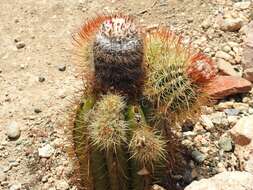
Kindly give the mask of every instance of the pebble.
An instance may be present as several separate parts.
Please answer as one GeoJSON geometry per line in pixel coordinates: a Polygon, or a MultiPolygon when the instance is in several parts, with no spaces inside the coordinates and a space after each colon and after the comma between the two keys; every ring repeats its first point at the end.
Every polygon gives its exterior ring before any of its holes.
{"type": "Polygon", "coordinates": [[[238,2],[234,4],[234,8],[237,10],[241,10],[239,11],[244,10],[245,10],[249,8],[251,4],[251,3],[252,2],[248,1],[243,2],[245,1],[241,2],[238,2]]]}
{"type": "Polygon", "coordinates": [[[243,22],[242,19],[238,18],[226,18],[225,20],[224,18],[222,25],[221,23],[220,29],[224,31],[235,32],[240,30],[242,26],[243,22]]]}
{"type": "Polygon", "coordinates": [[[226,45],[222,47],[222,50],[227,53],[231,51],[232,50],[230,46],[226,45]]]}
{"type": "Polygon", "coordinates": [[[225,60],[228,61],[232,60],[234,58],[232,56],[227,53],[223,51],[218,51],[215,56],[216,58],[220,58],[225,60]]]}
{"type": "Polygon", "coordinates": [[[45,77],[41,76],[39,76],[38,79],[39,82],[44,82],[45,81],[45,77]]]}
{"type": "Polygon", "coordinates": [[[70,188],[68,183],[64,180],[60,180],[55,182],[56,184],[56,189],[59,190],[68,190],[70,188]]]}
{"type": "Polygon", "coordinates": [[[218,143],[221,149],[225,151],[225,152],[229,152],[233,150],[233,147],[231,138],[227,137],[221,137],[218,143]]]}
{"type": "Polygon", "coordinates": [[[237,116],[240,112],[240,110],[236,109],[224,109],[224,111],[227,115],[228,116],[237,116]]]}
{"type": "Polygon", "coordinates": [[[251,143],[253,139],[253,115],[245,117],[244,117],[239,120],[236,124],[230,131],[230,132],[235,143],[240,145],[242,146],[247,145],[251,143]]]}
{"type": "Polygon", "coordinates": [[[223,59],[219,59],[217,60],[217,64],[219,71],[223,74],[233,76],[239,76],[239,77],[243,74],[235,70],[234,66],[231,65],[231,63],[223,59]]]}
{"type": "Polygon", "coordinates": [[[237,102],[233,104],[233,107],[238,110],[242,112],[247,112],[249,109],[249,105],[245,103],[244,103],[237,102]]]}
{"type": "Polygon", "coordinates": [[[6,133],[8,137],[8,138],[12,139],[16,139],[20,137],[21,131],[19,126],[17,122],[13,121],[6,127],[6,133]]]}
{"type": "Polygon", "coordinates": [[[5,173],[4,172],[0,170],[0,185],[1,183],[1,182],[6,181],[7,177],[5,173]]]}
{"type": "Polygon", "coordinates": [[[36,113],[41,113],[43,111],[39,108],[35,108],[34,111],[36,113]]]}
{"type": "Polygon", "coordinates": [[[66,69],[66,65],[59,65],[58,68],[59,71],[65,71],[66,69]]]}
{"type": "Polygon", "coordinates": [[[38,149],[39,155],[40,157],[45,158],[50,158],[54,152],[54,148],[48,144],[44,146],[43,147],[38,149]]]}
{"type": "Polygon", "coordinates": [[[211,119],[210,119],[208,115],[201,115],[200,120],[201,125],[205,127],[204,128],[208,130],[214,127],[214,125],[211,119]]]}
{"type": "Polygon", "coordinates": [[[14,184],[10,186],[9,190],[21,190],[22,187],[20,183],[16,183],[18,184],[14,184]]]}
{"type": "Polygon", "coordinates": [[[213,123],[214,124],[219,125],[226,126],[228,125],[228,121],[226,117],[226,114],[223,112],[214,112],[216,113],[212,113],[210,116],[210,118],[213,123]]]}
{"type": "Polygon", "coordinates": [[[26,46],[24,42],[18,42],[17,44],[16,42],[16,47],[17,49],[21,49],[25,47],[26,46]]]}
{"type": "Polygon", "coordinates": [[[205,156],[200,152],[198,150],[194,150],[193,152],[192,150],[192,157],[197,163],[201,163],[205,160],[205,156]]]}
{"type": "Polygon", "coordinates": [[[155,184],[155,185],[152,186],[151,190],[166,190],[164,188],[160,186],[155,184]]]}

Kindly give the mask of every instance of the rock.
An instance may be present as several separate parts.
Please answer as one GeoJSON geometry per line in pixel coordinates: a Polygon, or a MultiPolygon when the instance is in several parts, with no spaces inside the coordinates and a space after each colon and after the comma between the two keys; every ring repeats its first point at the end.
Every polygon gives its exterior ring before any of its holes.
{"type": "Polygon", "coordinates": [[[244,10],[245,10],[249,8],[250,8],[251,3],[252,2],[248,1],[243,2],[245,1],[241,2],[238,2],[234,4],[234,8],[237,10],[241,10],[239,11],[244,10]]]}
{"type": "Polygon", "coordinates": [[[217,65],[220,72],[225,75],[236,76],[240,77],[241,75],[242,74],[234,69],[234,68],[229,62],[222,59],[218,59],[217,61],[217,65]]]}
{"type": "Polygon", "coordinates": [[[17,49],[21,49],[25,47],[26,46],[24,42],[18,42],[17,44],[16,42],[16,47],[17,49]]]}
{"type": "Polygon", "coordinates": [[[233,107],[241,112],[248,112],[249,109],[249,105],[246,103],[235,102],[233,105],[233,107]]]}
{"type": "Polygon", "coordinates": [[[231,76],[218,76],[208,84],[206,89],[205,92],[211,96],[218,99],[221,99],[227,96],[236,94],[241,93],[245,93],[250,91],[251,89],[251,83],[247,80],[239,77],[231,76]]]}
{"type": "Polygon", "coordinates": [[[155,184],[155,185],[152,186],[151,190],[164,190],[166,189],[160,186],[155,184]]]}
{"type": "Polygon", "coordinates": [[[232,142],[231,138],[225,137],[221,137],[218,143],[221,149],[225,151],[225,152],[229,152],[233,150],[232,142]]]}
{"type": "Polygon", "coordinates": [[[229,116],[237,116],[240,112],[240,110],[236,109],[224,109],[224,112],[229,116]]]}
{"type": "Polygon", "coordinates": [[[212,113],[210,116],[210,118],[213,124],[218,125],[227,126],[229,124],[227,118],[226,119],[226,114],[223,112],[214,112],[216,113],[212,113]]]}
{"type": "Polygon", "coordinates": [[[228,53],[233,49],[228,45],[224,45],[222,48],[223,51],[227,53],[228,53]]]}
{"type": "Polygon", "coordinates": [[[230,131],[230,132],[235,143],[240,145],[242,146],[250,144],[253,139],[253,116],[247,116],[249,117],[244,117],[240,119],[237,123],[230,131]]]}
{"type": "Polygon", "coordinates": [[[54,148],[48,144],[44,146],[43,147],[38,149],[39,155],[39,156],[43,158],[47,158],[51,157],[54,152],[54,148]]]}
{"type": "Polygon", "coordinates": [[[193,152],[192,150],[192,157],[197,163],[201,163],[205,160],[205,156],[200,152],[198,150],[194,150],[193,152]]]}
{"type": "Polygon", "coordinates": [[[203,179],[199,181],[195,181],[193,182],[184,189],[187,190],[252,190],[253,184],[253,175],[247,172],[234,171],[232,172],[223,172],[216,175],[212,177],[207,179],[203,179]]]}
{"type": "Polygon", "coordinates": [[[223,59],[227,61],[230,61],[234,58],[232,56],[227,53],[223,51],[218,51],[215,56],[217,58],[223,59]]]}
{"type": "Polygon", "coordinates": [[[21,190],[22,187],[20,183],[16,183],[18,184],[14,184],[10,186],[9,190],[21,190]]]}
{"type": "Polygon", "coordinates": [[[21,133],[20,128],[17,122],[13,121],[6,127],[6,133],[8,137],[8,138],[12,139],[16,139],[19,138],[21,133]]]}
{"type": "Polygon", "coordinates": [[[70,188],[68,183],[64,180],[60,180],[55,182],[56,184],[56,189],[59,190],[68,190],[70,188]]]}
{"type": "Polygon", "coordinates": [[[200,120],[201,125],[205,127],[204,128],[208,130],[214,127],[214,125],[211,119],[210,119],[208,115],[201,115],[200,120]]]}
{"type": "Polygon", "coordinates": [[[7,177],[7,176],[1,169],[0,171],[0,185],[1,183],[1,182],[6,181],[7,177]]]}
{"type": "Polygon", "coordinates": [[[63,65],[59,65],[58,68],[59,71],[65,71],[66,69],[66,65],[64,63],[63,65]]]}
{"type": "Polygon", "coordinates": [[[242,64],[242,66],[244,70],[244,77],[252,82],[253,82],[253,22],[252,20],[248,26],[247,25],[248,31],[246,34],[246,36],[247,36],[243,46],[242,64]]]}
{"type": "Polygon", "coordinates": [[[253,152],[251,152],[251,155],[250,155],[248,160],[245,162],[245,167],[244,165],[245,171],[252,173],[250,174],[253,174],[253,152]]]}
{"type": "Polygon", "coordinates": [[[39,82],[44,82],[45,81],[45,77],[41,76],[39,76],[38,79],[39,82]]]}
{"type": "Polygon", "coordinates": [[[41,113],[43,111],[39,108],[35,108],[34,111],[36,113],[41,113]]]}
{"type": "Polygon", "coordinates": [[[242,26],[243,22],[243,20],[239,18],[226,18],[226,20],[225,18],[221,24],[220,29],[224,31],[235,32],[240,30],[242,26]]]}

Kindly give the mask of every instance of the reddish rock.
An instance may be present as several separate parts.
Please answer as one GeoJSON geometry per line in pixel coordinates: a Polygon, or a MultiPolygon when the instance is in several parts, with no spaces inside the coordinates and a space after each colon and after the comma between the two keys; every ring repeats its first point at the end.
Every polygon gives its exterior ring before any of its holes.
{"type": "Polygon", "coordinates": [[[251,88],[251,83],[247,80],[240,77],[232,76],[217,76],[215,79],[210,82],[206,88],[205,92],[209,95],[217,99],[221,99],[227,96],[240,93],[245,93],[250,91],[252,87],[251,88]]]}

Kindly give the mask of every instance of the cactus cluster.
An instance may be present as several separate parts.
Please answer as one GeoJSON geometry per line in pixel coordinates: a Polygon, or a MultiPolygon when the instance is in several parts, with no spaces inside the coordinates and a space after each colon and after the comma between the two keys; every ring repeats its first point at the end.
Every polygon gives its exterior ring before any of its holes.
{"type": "Polygon", "coordinates": [[[199,53],[194,53],[192,49],[182,44],[181,39],[165,28],[161,28],[147,33],[142,33],[140,28],[134,23],[134,19],[129,16],[119,15],[100,16],[86,23],[74,37],[74,41],[77,46],[78,54],[81,58],[80,63],[83,67],[81,73],[89,85],[85,90],[87,91],[83,97],[76,115],[72,133],[74,149],[79,162],[79,172],[82,183],[81,187],[90,190],[149,190],[154,181],[163,183],[159,176],[166,175],[166,166],[170,165],[173,153],[167,148],[173,146],[172,136],[168,132],[168,128],[174,127],[176,119],[181,115],[183,120],[194,113],[206,101],[205,86],[216,74],[216,68],[214,63],[204,55],[199,53]]]}

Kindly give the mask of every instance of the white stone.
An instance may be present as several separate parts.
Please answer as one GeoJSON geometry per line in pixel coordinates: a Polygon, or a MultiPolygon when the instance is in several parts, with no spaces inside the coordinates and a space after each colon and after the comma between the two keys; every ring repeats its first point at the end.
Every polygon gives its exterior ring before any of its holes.
{"type": "Polygon", "coordinates": [[[247,145],[251,143],[253,138],[253,115],[251,116],[249,116],[241,118],[237,123],[230,131],[231,134],[235,143],[244,146],[242,145],[247,145]]]}
{"type": "Polygon", "coordinates": [[[47,158],[51,157],[54,152],[54,148],[48,144],[44,146],[43,147],[38,149],[39,155],[39,156],[43,158],[47,158]]]}
{"type": "Polygon", "coordinates": [[[21,133],[20,128],[17,122],[13,121],[6,127],[6,132],[7,136],[11,139],[15,139],[19,137],[21,133]]]}
{"type": "Polygon", "coordinates": [[[238,2],[234,4],[234,8],[237,10],[244,10],[250,8],[251,2],[250,1],[246,1],[244,2],[238,2]]]}
{"type": "Polygon", "coordinates": [[[208,129],[206,130],[213,128],[214,126],[213,122],[211,120],[208,115],[201,115],[200,120],[201,125],[202,125],[206,128],[204,129],[208,129]]]}
{"type": "Polygon", "coordinates": [[[244,172],[235,171],[231,172],[223,172],[212,177],[208,179],[203,179],[199,181],[195,181],[185,188],[185,190],[252,190],[253,184],[253,175],[247,172],[244,172]]]}

